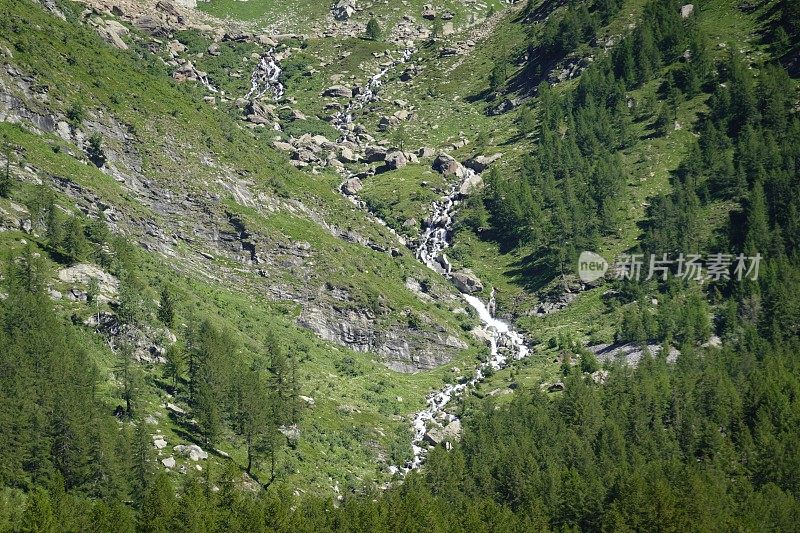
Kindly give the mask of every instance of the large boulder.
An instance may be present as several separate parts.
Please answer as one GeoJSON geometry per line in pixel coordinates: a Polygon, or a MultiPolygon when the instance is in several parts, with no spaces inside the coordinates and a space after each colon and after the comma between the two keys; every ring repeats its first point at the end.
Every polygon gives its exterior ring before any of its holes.
{"type": "Polygon", "coordinates": [[[425,441],[434,446],[447,442],[459,441],[461,436],[461,422],[457,419],[452,421],[443,427],[438,425],[433,426],[425,433],[424,438],[425,441]]]}
{"type": "Polygon", "coordinates": [[[472,174],[460,185],[459,193],[464,196],[468,196],[474,192],[482,189],[484,185],[483,179],[480,174],[472,174]]]}
{"type": "Polygon", "coordinates": [[[378,129],[381,131],[386,131],[393,127],[398,125],[400,123],[400,119],[393,115],[391,116],[384,116],[380,118],[378,125],[378,129]]]}
{"type": "Polygon", "coordinates": [[[341,148],[339,160],[344,163],[356,163],[359,159],[354,153],[351,149],[345,146],[341,148]]]}
{"type": "Polygon", "coordinates": [[[333,6],[331,10],[333,15],[336,20],[347,20],[355,13],[356,9],[356,4],[355,0],[338,0],[333,6]]]}
{"type": "Polygon", "coordinates": [[[175,452],[189,458],[190,460],[195,461],[204,460],[208,458],[208,453],[203,450],[199,446],[195,444],[189,445],[178,445],[173,448],[175,452]]]}
{"type": "Polygon", "coordinates": [[[334,97],[353,98],[353,92],[351,88],[339,85],[335,85],[328,88],[324,91],[323,96],[330,97],[334,97]]]}
{"type": "Polygon", "coordinates": [[[141,31],[152,35],[156,37],[165,37],[169,34],[169,30],[162,24],[161,20],[155,17],[146,15],[138,18],[134,21],[134,25],[141,31]]]}
{"type": "Polygon", "coordinates": [[[418,157],[423,158],[428,158],[433,156],[434,152],[433,148],[427,147],[420,147],[417,153],[418,157]]]}
{"type": "Polygon", "coordinates": [[[390,170],[394,170],[399,169],[405,167],[407,163],[407,159],[403,152],[399,151],[395,151],[386,155],[385,161],[387,166],[390,170]]]}
{"type": "Polygon", "coordinates": [[[452,280],[458,290],[463,293],[470,294],[482,291],[483,287],[482,282],[471,270],[467,269],[466,270],[452,274],[452,280]]]}
{"type": "Polygon", "coordinates": [[[384,161],[386,158],[388,153],[386,148],[379,146],[368,146],[365,150],[365,155],[367,162],[373,163],[378,162],[384,161]]]}
{"type": "Polygon", "coordinates": [[[432,20],[436,18],[436,12],[432,5],[428,4],[427,4],[423,6],[422,16],[426,19],[431,20],[432,20]]]}
{"type": "Polygon", "coordinates": [[[460,163],[450,156],[446,154],[439,154],[434,160],[432,164],[432,169],[446,177],[459,176],[457,177],[462,178],[466,176],[466,172],[464,168],[460,163]]]}
{"type": "Polygon", "coordinates": [[[479,173],[483,172],[487,167],[502,157],[502,154],[498,153],[488,156],[480,155],[467,160],[463,163],[466,167],[471,169],[479,173]]]}
{"type": "Polygon", "coordinates": [[[363,188],[363,184],[359,178],[351,178],[346,180],[342,188],[343,192],[348,195],[353,196],[357,195],[359,191],[363,188]]]}
{"type": "Polygon", "coordinates": [[[90,264],[77,264],[71,267],[65,268],[59,271],[58,276],[61,281],[67,283],[79,283],[87,286],[93,279],[97,281],[99,293],[107,298],[113,297],[117,295],[119,284],[117,278],[99,268],[98,266],[90,264]]]}
{"type": "Polygon", "coordinates": [[[448,168],[451,163],[455,162],[455,159],[450,156],[446,154],[442,153],[437,156],[434,160],[432,164],[432,169],[437,172],[443,173],[447,167],[448,168]]]}

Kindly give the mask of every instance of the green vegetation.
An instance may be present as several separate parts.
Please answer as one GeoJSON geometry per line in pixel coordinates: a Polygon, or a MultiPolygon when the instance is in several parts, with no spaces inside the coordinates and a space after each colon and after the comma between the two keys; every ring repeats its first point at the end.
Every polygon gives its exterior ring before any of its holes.
{"type": "MultiPolygon", "coordinates": [[[[800,12],[798,0],[733,5],[725,0],[708,0],[683,19],[678,1],[600,0],[528,3],[497,19],[488,36],[462,31],[476,8],[451,0],[434,7],[455,13],[456,42],[478,41],[458,57],[440,57],[448,41],[440,17],[431,23],[436,38],[418,45],[411,80],[389,71],[380,94],[357,118],[378,141],[408,151],[428,145],[464,158],[497,152],[504,156],[483,175],[486,187],[460,203],[450,257],[457,268],[472,268],[497,295],[499,316],[513,314],[534,348],[533,356],[493,372],[462,401],[447,406],[464,424],[461,442],[431,450],[423,470],[393,479],[386,469],[410,459],[408,415],[424,407],[426,394],[468,372],[487,350],[476,343],[440,368],[405,375],[387,369],[377,356],[323,341],[300,326],[311,306],[351,317],[373,316],[378,336],[389,330],[467,337],[476,320],[446,282],[398,249],[396,238],[338,195],[338,174],[297,171],[271,147],[273,141],[308,134],[337,138],[321,91],[334,84],[358,85],[401,50],[388,41],[404,13],[418,17],[424,0],[372,6],[353,15],[367,37],[283,39],[282,80],[291,96],[275,106],[283,131],[244,127],[235,100],[249,90],[248,75],[261,49],[253,43],[219,42],[217,55],[206,53],[214,39],[195,29],[175,32],[194,63],[226,94],[210,99],[200,86],[172,81],[163,44],[133,30],[128,52],[107,47],[81,18],[82,5],[56,0],[68,20],[60,21],[32,2],[1,1],[0,54],[23,75],[32,97],[3,75],[2,85],[33,110],[65,121],[72,136],[43,133],[26,124],[1,124],[3,165],[0,171],[0,245],[4,258],[0,310],[0,531],[282,531],[795,530],[799,515],[800,286],[800,124],[796,76],[800,12]],[[735,273],[699,282],[678,279],[604,282],[575,290],[574,259],[584,248],[604,253],[724,253],[762,256],[760,278],[738,281],[735,273]],[[644,353],[636,366],[610,362],[587,346],[626,342],[644,353]],[[577,291],[567,308],[539,317],[533,306],[567,288],[577,291]],[[411,111],[411,119],[387,131],[376,131],[377,121],[399,107],[411,111]],[[210,457],[193,462],[172,447],[198,444],[210,457]],[[93,269],[89,280],[65,281],[66,267],[93,269]],[[489,114],[500,102],[531,96],[502,116],[489,114]],[[554,83],[553,73],[580,64],[580,76],[554,83]],[[250,261],[237,259],[239,240],[254,248],[250,261]]],[[[359,197],[392,228],[412,239],[449,182],[424,161],[366,178],[359,197]]],[[[305,33],[328,17],[330,3],[212,0],[199,6],[212,15],[305,33]]]]}

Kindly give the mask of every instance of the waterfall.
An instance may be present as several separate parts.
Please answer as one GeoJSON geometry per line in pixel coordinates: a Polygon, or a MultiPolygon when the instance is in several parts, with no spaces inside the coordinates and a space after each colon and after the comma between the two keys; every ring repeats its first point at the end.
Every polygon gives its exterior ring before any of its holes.
{"type": "MultiPolygon", "coordinates": [[[[481,323],[481,329],[489,341],[490,353],[488,360],[477,365],[471,378],[464,383],[448,384],[428,395],[425,408],[412,416],[413,436],[411,442],[413,457],[402,467],[393,465],[388,468],[393,473],[406,473],[421,466],[427,453],[424,441],[428,423],[439,419],[449,423],[457,421],[459,417],[443,412],[450,401],[485,379],[485,370],[499,370],[506,367],[511,359],[516,360],[526,358],[531,353],[522,335],[514,330],[510,324],[495,317],[495,294],[493,289],[488,305],[473,295],[463,295],[464,300],[476,311],[481,323]]],[[[448,279],[452,278],[450,263],[444,251],[449,247],[454,217],[461,199],[461,188],[464,183],[477,177],[477,172],[464,167],[459,179],[449,187],[446,195],[434,203],[418,243],[413,249],[416,257],[419,261],[448,279]]],[[[409,61],[413,55],[414,49],[410,47],[405,49],[401,57],[370,78],[369,82],[357,91],[346,107],[336,114],[332,123],[342,136],[340,142],[353,138],[349,129],[357,112],[378,98],[377,92],[382,83],[382,78],[392,69],[409,61]]],[[[276,82],[281,72],[272,52],[263,56],[253,77],[253,88],[248,96],[266,85],[274,88],[276,97],[283,94],[283,86],[276,82]],[[273,81],[265,84],[264,79],[273,81]]],[[[345,196],[368,213],[372,219],[386,227],[386,222],[369,212],[364,202],[353,196],[345,196]]],[[[353,177],[353,173],[345,171],[345,179],[353,177]]],[[[389,228],[404,245],[406,241],[389,228]]]]}
{"type": "MultiPolygon", "coordinates": [[[[413,458],[402,469],[395,466],[389,469],[393,472],[406,472],[421,466],[427,451],[422,445],[426,430],[426,424],[440,418],[446,406],[452,398],[458,396],[485,379],[485,372],[488,368],[499,370],[509,365],[511,359],[518,360],[529,356],[531,352],[525,342],[524,337],[505,321],[495,318],[495,291],[493,287],[488,304],[476,297],[468,294],[462,295],[465,301],[475,310],[482,325],[481,329],[489,340],[490,348],[490,356],[488,360],[476,366],[473,377],[465,383],[446,385],[428,396],[426,408],[416,413],[411,421],[414,434],[412,441],[413,458]]],[[[466,168],[463,179],[450,187],[446,196],[433,203],[431,214],[426,223],[415,252],[416,258],[433,270],[451,279],[450,264],[444,252],[449,247],[454,215],[460,202],[462,183],[475,177],[477,173],[466,168]]],[[[445,421],[450,422],[458,419],[453,415],[444,415],[445,421]]]]}
{"type": "Polygon", "coordinates": [[[244,98],[259,98],[269,92],[272,93],[274,100],[278,100],[284,95],[285,91],[283,84],[279,81],[282,71],[275,57],[275,49],[271,49],[261,56],[251,76],[251,89],[244,98]]]}

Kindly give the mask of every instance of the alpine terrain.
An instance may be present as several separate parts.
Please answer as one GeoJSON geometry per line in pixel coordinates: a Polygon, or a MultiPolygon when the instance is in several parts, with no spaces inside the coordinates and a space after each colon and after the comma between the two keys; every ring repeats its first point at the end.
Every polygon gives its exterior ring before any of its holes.
{"type": "Polygon", "coordinates": [[[0,0],[0,532],[425,531],[797,531],[800,508],[800,0],[0,0]]]}

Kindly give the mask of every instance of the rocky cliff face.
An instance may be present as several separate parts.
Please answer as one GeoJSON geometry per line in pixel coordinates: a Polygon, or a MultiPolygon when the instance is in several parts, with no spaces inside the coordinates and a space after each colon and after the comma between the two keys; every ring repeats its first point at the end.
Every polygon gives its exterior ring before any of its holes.
{"type": "MultiPolygon", "coordinates": [[[[326,284],[334,256],[346,262],[399,263],[403,269],[420,270],[409,253],[400,254],[395,236],[363,215],[350,212],[346,201],[335,194],[328,197],[308,193],[309,187],[301,184],[295,192],[283,190],[279,195],[268,183],[267,172],[280,172],[277,167],[263,172],[239,168],[229,158],[185,135],[179,119],[166,128],[162,116],[141,128],[132,124],[127,117],[102,106],[89,108],[79,125],[66,116],[67,102],[52,101],[40,80],[17,65],[10,49],[6,51],[0,78],[0,118],[17,123],[45,138],[58,138],[78,160],[86,160],[87,141],[92,134],[101,135],[107,162],[99,169],[106,177],[102,187],[78,182],[70,177],[48,173],[32,159],[19,176],[25,180],[46,180],[71,199],[84,213],[105,218],[113,231],[131,237],[147,250],[182,273],[272,300],[293,302],[300,305],[299,323],[323,338],[360,352],[371,352],[395,370],[408,371],[439,366],[467,346],[453,323],[444,326],[423,324],[413,328],[395,317],[376,317],[359,303],[344,301],[326,284]],[[304,239],[283,227],[303,225],[304,239]],[[162,157],[153,159],[153,150],[162,157]]],[[[162,5],[158,9],[161,27],[169,35],[174,25],[183,23],[180,13],[162,5]]],[[[162,42],[150,32],[140,29],[131,42],[137,46],[162,42]]],[[[409,292],[402,279],[392,281],[398,291],[409,292]]],[[[127,20],[140,20],[118,8],[127,20]]],[[[255,149],[256,141],[248,140],[249,149],[255,149]]],[[[430,304],[415,298],[421,308],[430,304]]],[[[209,107],[201,113],[216,113],[209,107]]]]}

